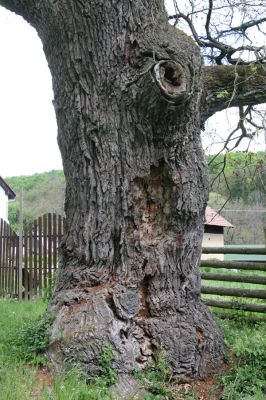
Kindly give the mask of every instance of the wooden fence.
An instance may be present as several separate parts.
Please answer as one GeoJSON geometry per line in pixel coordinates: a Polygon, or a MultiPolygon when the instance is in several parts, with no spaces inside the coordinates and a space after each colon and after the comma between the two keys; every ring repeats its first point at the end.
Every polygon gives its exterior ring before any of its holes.
{"type": "Polygon", "coordinates": [[[5,221],[1,220],[0,231],[0,291],[1,295],[8,295],[12,297],[18,297],[21,291],[24,299],[29,299],[41,295],[51,284],[58,266],[58,260],[60,244],[64,230],[64,216],[49,213],[38,218],[31,224],[24,229],[23,236],[23,253],[20,258],[19,249],[19,236],[11,230],[10,226],[5,221]],[[19,258],[22,262],[21,268],[19,268],[19,258]],[[19,289],[19,281],[23,285],[19,289]],[[18,278],[21,273],[21,279],[18,278]]]}
{"type": "MultiPolygon", "coordinates": [[[[65,218],[59,215],[49,213],[38,218],[23,230],[23,255],[19,255],[19,237],[4,220],[0,220],[0,295],[16,297],[22,292],[23,298],[30,299],[42,295],[52,282],[58,267],[58,262],[60,243],[64,230],[65,218]],[[23,262],[19,269],[19,258],[23,262]],[[18,287],[21,281],[22,288],[18,287]]],[[[212,271],[202,272],[201,277],[203,281],[239,283],[250,286],[241,288],[233,287],[226,287],[222,284],[218,286],[207,285],[203,284],[201,289],[202,295],[209,295],[204,300],[207,305],[224,309],[248,311],[259,313],[266,313],[266,262],[253,262],[219,261],[214,259],[201,261],[201,268],[206,267],[212,271]],[[263,272],[265,274],[257,275],[253,273],[248,275],[241,271],[263,272]],[[249,287],[257,284],[264,285],[265,289],[260,289],[249,287]],[[217,273],[212,270],[221,269],[222,272],[217,273]],[[255,301],[243,301],[243,299],[255,299],[255,301]],[[221,295],[221,300],[216,298],[221,295]],[[241,302],[235,299],[240,298],[241,302]],[[224,299],[229,297],[229,301],[224,299]]],[[[203,254],[266,254],[266,249],[236,248],[203,248],[203,254]]]]}
{"type": "Polygon", "coordinates": [[[18,269],[18,249],[19,245],[18,238],[17,234],[12,230],[7,222],[0,218],[0,295],[2,295],[14,293],[18,293],[18,277],[17,273],[18,269]]]}
{"type": "MultiPolygon", "coordinates": [[[[242,288],[236,287],[227,287],[222,284],[218,286],[214,286],[203,284],[201,288],[201,293],[209,297],[203,296],[205,303],[209,306],[225,309],[238,310],[259,313],[266,313],[266,262],[224,261],[214,260],[201,260],[201,268],[205,268],[209,272],[201,272],[201,280],[208,281],[241,283],[242,288]],[[243,271],[252,271],[252,274],[243,274],[243,271]],[[255,285],[265,285],[265,287],[258,289],[255,285]],[[222,269],[219,273],[213,272],[213,270],[222,269]],[[246,299],[257,299],[252,302],[246,299]],[[260,271],[260,274],[255,275],[256,271],[260,271]],[[230,300],[224,300],[227,296],[230,300]],[[215,299],[211,299],[214,294],[215,299]],[[237,297],[242,300],[236,300],[237,297]]],[[[229,254],[266,255],[266,248],[230,247],[232,248],[203,248],[203,254],[229,254]]]]}

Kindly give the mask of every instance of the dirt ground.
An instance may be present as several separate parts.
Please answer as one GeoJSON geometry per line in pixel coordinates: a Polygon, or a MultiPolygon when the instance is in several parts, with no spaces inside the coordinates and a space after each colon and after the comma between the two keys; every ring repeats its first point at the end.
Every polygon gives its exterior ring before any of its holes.
{"type": "MultiPolygon", "coordinates": [[[[178,384],[173,383],[169,386],[175,396],[175,400],[188,400],[192,399],[203,400],[217,400],[220,398],[222,391],[218,384],[218,377],[226,373],[229,369],[228,365],[224,364],[219,370],[217,370],[214,376],[210,376],[204,379],[193,379],[185,377],[179,380],[178,384]],[[195,394],[193,399],[192,394],[195,394]]],[[[53,379],[52,373],[46,368],[38,368],[36,372],[36,385],[33,394],[33,399],[38,400],[40,396],[41,391],[46,387],[51,387],[53,379]]],[[[166,396],[165,400],[168,400],[166,396]]]]}
{"type": "Polygon", "coordinates": [[[36,385],[33,394],[33,398],[34,400],[38,400],[42,391],[45,387],[51,387],[52,385],[52,380],[53,380],[51,372],[46,368],[41,368],[39,367],[36,372],[36,385]]]}

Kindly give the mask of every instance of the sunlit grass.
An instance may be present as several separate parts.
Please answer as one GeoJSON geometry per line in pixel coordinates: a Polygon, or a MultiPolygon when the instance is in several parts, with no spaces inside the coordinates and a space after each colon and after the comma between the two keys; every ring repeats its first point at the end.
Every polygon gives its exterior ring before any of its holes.
{"type": "Polygon", "coordinates": [[[78,366],[74,366],[70,371],[62,375],[53,375],[51,385],[47,385],[40,389],[39,394],[36,398],[36,385],[38,385],[36,378],[37,367],[35,366],[41,359],[37,354],[35,359],[31,351],[27,351],[25,347],[28,342],[31,347],[35,345],[39,345],[36,340],[31,342],[30,337],[20,345],[19,340],[28,332],[35,335],[37,329],[41,326],[38,322],[39,318],[44,314],[47,304],[42,299],[29,302],[19,302],[15,300],[5,299],[0,299],[0,400],[34,400],[38,398],[40,400],[111,400],[113,398],[108,391],[108,382],[109,376],[96,378],[88,383],[87,378],[81,371],[78,366]],[[29,355],[31,359],[29,364],[29,355]]]}
{"type": "Polygon", "coordinates": [[[0,400],[30,400],[35,384],[35,369],[28,366],[19,357],[14,341],[18,331],[26,324],[37,319],[41,315],[45,312],[46,305],[42,300],[29,302],[19,302],[15,300],[5,299],[1,299],[0,302],[0,384],[0,400]]]}
{"type": "MultiPolygon", "coordinates": [[[[0,299],[0,400],[117,400],[110,395],[105,376],[90,380],[76,365],[63,375],[52,375],[49,384],[45,383],[36,398],[36,385],[38,385],[36,378],[37,367],[29,366],[23,356],[18,350],[15,339],[22,328],[35,322],[45,312],[46,304],[41,300],[30,302],[20,302],[13,300],[0,299]]],[[[226,353],[230,368],[226,375],[220,377],[219,384],[223,389],[221,400],[261,400],[266,398],[266,324],[252,324],[242,318],[233,321],[217,319],[223,331],[227,349],[226,353]]],[[[193,394],[193,399],[200,399],[193,394]]]]}

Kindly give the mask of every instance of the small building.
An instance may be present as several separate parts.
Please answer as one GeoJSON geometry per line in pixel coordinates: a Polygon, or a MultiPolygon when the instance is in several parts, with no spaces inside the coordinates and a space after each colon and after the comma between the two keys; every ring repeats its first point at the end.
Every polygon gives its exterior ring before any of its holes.
{"type": "MultiPolygon", "coordinates": [[[[203,239],[202,246],[205,247],[224,247],[224,228],[227,227],[233,228],[234,226],[214,210],[211,207],[207,206],[205,212],[205,223],[203,239]]],[[[202,254],[202,259],[214,259],[224,260],[224,254],[202,254]]]]}
{"type": "Polygon", "coordinates": [[[16,198],[16,194],[15,193],[10,187],[4,179],[0,176],[0,218],[8,222],[8,203],[10,200],[14,200],[16,198]]]}

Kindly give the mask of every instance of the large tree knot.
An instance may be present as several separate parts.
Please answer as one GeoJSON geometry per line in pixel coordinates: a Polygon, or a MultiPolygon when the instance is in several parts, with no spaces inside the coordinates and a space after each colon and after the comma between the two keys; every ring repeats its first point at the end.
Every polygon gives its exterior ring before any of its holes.
{"type": "Polygon", "coordinates": [[[176,62],[169,60],[162,60],[155,65],[153,70],[153,74],[156,82],[165,98],[170,102],[176,104],[184,102],[189,96],[187,85],[187,80],[185,72],[182,66],[176,62]]]}

